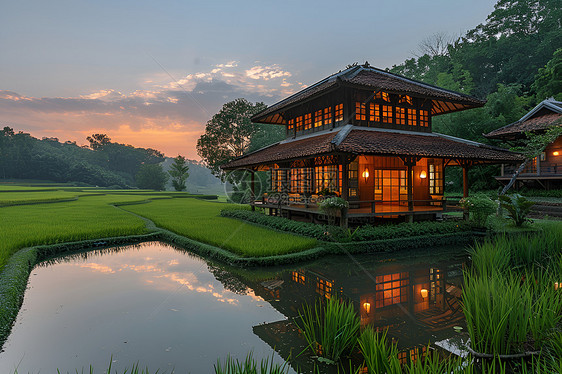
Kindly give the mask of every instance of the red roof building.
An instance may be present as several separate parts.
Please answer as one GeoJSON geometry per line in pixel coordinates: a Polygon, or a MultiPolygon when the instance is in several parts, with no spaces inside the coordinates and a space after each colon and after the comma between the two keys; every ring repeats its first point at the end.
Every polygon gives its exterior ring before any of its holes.
{"type": "MultiPolygon", "coordinates": [[[[543,101],[534,108],[519,120],[508,125],[495,130],[484,135],[491,139],[499,139],[509,142],[516,143],[522,139],[526,139],[526,133],[541,133],[554,126],[562,126],[562,103],[551,98],[543,101]]],[[[549,189],[555,187],[560,187],[562,184],[562,137],[560,137],[544,149],[541,155],[533,159],[522,172],[518,175],[517,180],[520,184],[549,189]]],[[[508,165],[504,165],[500,176],[495,178],[502,183],[507,183],[512,177],[516,167],[508,165]]]]}
{"type": "Polygon", "coordinates": [[[274,212],[289,216],[298,214],[313,216],[318,212],[317,202],[328,195],[339,195],[350,203],[349,218],[406,216],[413,220],[414,215],[439,215],[446,207],[444,200],[444,175],[446,168],[454,166],[463,168],[465,196],[468,192],[468,168],[478,164],[493,163],[513,163],[521,160],[521,155],[499,148],[432,132],[432,120],[433,116],[484,106],[485,102],[474,97],[419,82],[366,65],[351,66],[269,107],[252,118],[254,122],[286,126],[286,139],[280,142],[235,159],[221,166],[224,171],[240,169],[254,171],[268,171],[270,183],[264,196],[252,196],[252,204],[269,208],[274,212]]]}

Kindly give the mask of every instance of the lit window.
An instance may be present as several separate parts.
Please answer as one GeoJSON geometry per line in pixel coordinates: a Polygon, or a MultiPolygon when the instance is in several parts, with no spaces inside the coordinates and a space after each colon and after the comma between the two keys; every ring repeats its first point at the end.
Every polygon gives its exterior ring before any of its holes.
{"type": "Polygon", "coordinates": [[[318,127],[322,126],[322,110],[319,110],[315,112],[315,116],[314,125],[315,128],[318,127]]]}
{"type": "Polygon", "coordinates": [[[315,167],[315,192],[319,192],[323,190],[327,190],[332,192],[339,191],[338,170],[337,166],[333,165],[328,166],[321,166],[315,167]]]}
{"type": "Polygon", "coordinates": [[[303,130],[303,120],[302,116],[300,116],[296,118],[296,131],[299,132],[303,130]]]}
{"type": "Polygon", "coordinates": [[[390,97],[388,93],[386,92],[377,92],[375,98],[378,99],[382,99],[383,101],[390,102],[390,97]]]}
{"type": "Polygon", "coordinates": [[[429,112],[425,110],[420,110],[419,112],[420,122],[420,126],[424,127],[428,127],[429,125],[429,112]]]}
{"type": "Polygon", "coordinates": [[[392,106],[384,105],[382,107],[382,122],[385,123],[392,123],[392,106]]]}
{"type": "Polygon", "coordinates": [[[408,121],[408,125],[412,126],[416,126],[417,124],[417,116],[416,109],[407,109],[408,121]]]}
{"type": "Polygon", "coordinates": [[[310,113],[306,113],[304,117],[304,129],[307,130],[312,128],[312,114],[310,113]]]}
{"type": "Polygon", "coordinates": [[[398,124],[405,125],[406,123],[406,108],[396,107],[396,123],[398,124]]]}
{"type": "Polygon", "coordinates": [[[395,304],[407,302],[408,298],[409,280],[409,275],[406,271],[401,273],[397,273],[380,276],[376,276],[375,281],[376,281],[375,302],[375,307],[379,308],[395,304]]]}
{"type": "Polygon", "coordinates": [[[366,119],[366,107],[365,103],[356,102],[356,110],[355,119],[358,120],[365,121],[366,119]]]}
{"type": "Polygon", "coordinates": [[[331,124],[332,120],[332,108],[330,107],[326,107],[328,108],[324,108],[324,124],[325,126],[331,124]]]}
{"type": "Polygon", "coordinates": [[[405,95],[401,95],[399,101],[399,103],[406,103],[410,105],[413,105],[413,100],[411,96],[405,95]]]}
{"type": "Polygon", "coordinates": [[[380,109],[380,105],[372,103],[370,103],[369,114],[369,120],[372,122],[380,122],[380,117],[379,113],[380,109]]]}
{"type": "Polygon", "coordinates": [[[343,121],[343,104],[337,104],[335,108],[335,121],[338,122],[343,121]]]}
{"type": "Polygon", "coordinates": [[[443,194],[443,171],[442,164],[440,160],[432,160],[428,160],[429,164],[429,193],[432,195],[439,195],[443,194]]]}
{"type": "Polygon", "coordinates": [[[292,119],[288,121],[288,130],[293,130],[294,126],[294,119],[292,119]]]}

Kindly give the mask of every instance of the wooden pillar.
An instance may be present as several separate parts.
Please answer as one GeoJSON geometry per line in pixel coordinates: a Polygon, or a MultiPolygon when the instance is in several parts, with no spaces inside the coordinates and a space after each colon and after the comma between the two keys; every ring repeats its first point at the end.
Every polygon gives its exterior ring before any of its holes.
{"type": "Polygon", "coordinates": [[[250,196],[251,208],[252,211],[255,211],[255,172],[253,169],[251,172],[250,196]]]}
{"type": "Polygon", "coordinates": [[[465,164],[464,163],[462,167],[463,173],[463,197],[468,197],[469,193],[469,189],[468,170],[469,166],[465,164]]]}
{"type": "Polygon", "coordinates": [[[342,166],[342,182],[341,184],[342,188],[341,195],[342,199],[348,201],[349,195],[348,197],[349,189],[349,182],[348,178],[349,176],[348,169],[349,165],[348,158],[344,156],[340,157],[340,162],[342,166]]]}

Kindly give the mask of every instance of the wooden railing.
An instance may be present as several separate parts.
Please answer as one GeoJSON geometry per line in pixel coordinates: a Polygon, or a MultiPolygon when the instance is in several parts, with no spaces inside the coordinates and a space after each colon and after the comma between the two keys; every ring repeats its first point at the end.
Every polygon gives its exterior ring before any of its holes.
{"type": "MultiPolygon", "coordinates": [[[[562,175],[562,165],[554,164],[542,164],[538,167],[534,164],[528,164],[525,168],[519,175],[524,176],[549,176],[562,175]]],[[[511,166],[504,166],[502,176],[511,177],[515,172],[519,166],[511,166]]]]}
{"type": "MultiPolygon", "coordinates": [[[[427,209],[434,211],[444,211],[454,209],[459,209],[458,202],[460,198],[447,198],[440,196],[434,198],[422,200],[418,199],[409,200],[353,200],[349,201],[349,213],[367,208],[369,213],[387,213],[392,210],[387,209],[390,206],[402,207],[407,209],[398,209],[397,212],[406,213],[411,213],[421,209],[415,209],[422,207],[442,208],[440,209],[427,209]]],[[[318,209],[320,203],[329,196],[316,195],[306,196],[297,194],[273,193],[268,195],[266,194],[256,201],[257,205],[261,205],[279,208],[288,207],[309,209],[314,210],[318,209]]]]}

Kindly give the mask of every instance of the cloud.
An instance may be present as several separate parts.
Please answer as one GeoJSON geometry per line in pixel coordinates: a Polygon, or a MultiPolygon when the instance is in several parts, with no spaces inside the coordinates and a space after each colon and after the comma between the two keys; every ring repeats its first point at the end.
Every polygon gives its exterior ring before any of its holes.
{"type": "Polygon", "coordinates": [[[195,143],[204,130],[205,123],[227,102],[242,97],[252,101],[262,101],[270,104],[293,93],[292,87],[299,88],[299,83],[289,81],[293,75],[276,64],[267,65],[243,66],[237,61],[230,61],[212,66],[206,71],[193,72],[179,77],[168,78],[168,82],[163,82],[161,73],[144,77],[143,82],[150,85],[145,88],[128,93],[110,88],[88,92],[75,97],[29,97],[13,91],[0,91],[0,110],[3,124],[28,132],[37,137],[55,136],[62,140],[70,140],[84,145],[86,136],[99,132],[107,133],[113,141],[158,149],[170,156],[181,154],[193,159],[198,159],[195,149],[195,143]]]}

